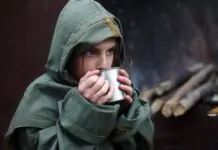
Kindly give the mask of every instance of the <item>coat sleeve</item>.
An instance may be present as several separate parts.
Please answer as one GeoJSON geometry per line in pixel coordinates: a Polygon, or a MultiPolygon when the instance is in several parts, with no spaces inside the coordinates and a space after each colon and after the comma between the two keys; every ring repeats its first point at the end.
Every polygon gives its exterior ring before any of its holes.
{"type": "Polygon", "coordinates": [[[65,98],[58,102],[58,109],[59,117],[56,121],[56,123],[49,127],[40,129],[41,128],[18,128],[17,134],[19,141],[17,144],[20,150],[24,150],[29,149],[34,150],[62,150],[79,149],[77,150],[89,149],[91,150],[104,141],[109,135],[115,127],[116,120],[119,107],[118,106],[114,106],[94,105],[90,103],[81,96],[75,88],[66,94],[65,98]],[[107,119],[107,121],[104,120],[107,119]]]}
{"type": "Polygon", "coordinates": [[[129,110],[127,114],[122,114],[119,118],[116,125],[116,131],[113,135],[113,140],[114,144],[119,148],[117,149],[133,150],[131,149],[149,150],[153,149],[153,141],[154,129],[153,124],[151,120],[150,113],[150,108],[148,103],[139,99],[138,95],[136,91],[134,91],[133,96],[133,103],[129,110]]]}

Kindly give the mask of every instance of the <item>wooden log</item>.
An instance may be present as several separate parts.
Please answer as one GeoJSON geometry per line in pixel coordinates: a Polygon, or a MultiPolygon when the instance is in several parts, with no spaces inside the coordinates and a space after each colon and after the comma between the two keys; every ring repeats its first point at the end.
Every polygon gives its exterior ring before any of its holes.
{"type": "Polygon", "coordinates": [[[162,114],[166,117],[170,117],[172,115],[173,111],[181,98],[183,98],[187,93],[193,89],[198,85],[204,81],[208,76],[209,74],[215,70],[215,68],[213,64],[209,64],[207,65],[197,73],[191,77],[188,81],[179,88],[172,97],[172,98],[165,103],[162,109],[162,114]]]}
{"type": "Polygon", "coordinates": [[[172,93],[174,93],[176,88],[183,84],[186,81],[194,74],[204,67],[204,64],[202,63],[198,63],[194,65],[190,67],[189,67],[183,72],[175,78],[173,80],[169,80],[162,82],[155,87],[155,89],[156,95],[160,96],[156,98],[151,104],[151,111],[153,115],[160,111],[166,100],[168,100],[172,95],[172,93]],[[161,96],[163,97],[160,97],[161,96]]]}
{"type": "Polygon", "coordinates": [[[158,97],[162,96],[159,94],[158,93],[158,92],[167,91],[171,89],[173,83],[171,82],[173,81],[168,80],[166,81],[164,81],[153,87],[149,89],[148,89],[144,87],[142,89],[140,92],[140,93],[139,97],[143,100],[148,101],[152,101],[158,97]]]}
{"type": "Polygon", "coordinates": [[[145,101],[151,101],[153,98],[154,97],[156,96],[155,88],[148,89],[144,87],[143,87],[141,91],[140,92],[139,98],[145,101]]]}
{"type": "Polygon", "coordinates": [[[160,111],[162,108],[162,107],[167,100],[173,95],[174,91],[173,91],[167,95],[160,97],[156,98],[151,104],[151,112],[153,115],[160,111]]]}
{"type": "Polygon", "coordinates": [[[152,115],[153,115],[160,111],[162,107],[165,102],[166,101],[160,98],[158,98],[154,100],[151,105],[151,111],[152,115]]]}
{"type": "Polygon", "coordinates": [[[185,82],[192,76],[199,71],[204,67],[204,64],[202,63],[198,63],[194,65],[189,67],[177,76],[174,79],[163,82],[156,86],[156,91],[157,95],[161,96],[168,93],[169,92],[177,88],[183,84],[185,82]]]}
{"type": "Polygon", "coordinates": [[[187,71],[194,73],[195,73],[201,70],[201,68],[202,70],[204,66],[205,68],[205,64],[200,62],[201,63],[197,63],[189,67],[187,67],[187,71]]]}
{"type": "Polygon", "coordinates": [[[215,81],[214,83],[215,80],[209,80],[209,81],[203,84],[194,90],[188,93],[186,97],[179,101],[178,105],[174,108],[173,113],[174,116],[176,117],[184,115],[187,111],[191,108],[200,100],[202,96],[208,93],[215,88],[215,83],[214,85],[215,81]]]}
{"type": "Polygon", "coordinates": [[[215,107],[208,111],[208,116],[211,117],[217,117],[218,115],[218,106],[215,107]]]}
{"type": "Polygon", "coordinates": [[[140,96],[139,96],[142,100],[149,101],[147,100],[151,101],[157,97],[159,97],[170,92],[174,89],[178,87],[183,83],[192,75],[198,71],[203,68],[204,64],[200,63],[198,63],[190,67],[188,67],[186,71],[181,74],[177,77],[172,80],[168,80],[164,81],[153,87],[149,89],[148,89],[145,87],[144,86],[140,92],[140,96]]]}
{"type": "Polygon", "coordinates": [[[175,82],[172,80],[168,80],[163,82],[162,82],[155,87],[155,91],[159,97],[160,96],[161,96],[167,92],[168,92],[174,88],[175,86],[175,82]]]}

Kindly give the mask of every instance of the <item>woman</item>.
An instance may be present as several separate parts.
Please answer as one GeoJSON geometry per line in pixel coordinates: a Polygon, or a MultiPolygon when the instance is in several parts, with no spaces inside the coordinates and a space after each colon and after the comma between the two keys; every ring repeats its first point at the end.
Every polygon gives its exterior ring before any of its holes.
{"type": "Polygon", "coordinates": [[[140,100],[137,93],[133,87],[127,72],[121,68],[118,80],[121,83],[120,88],[125,94],[125,103],[129,106],[127,111],[119,114],[120,104],[112,105],[107,105],[113,94],[113,86],[100,76],[100,69],[115,67],[119,67],[122,63],[124,58],[124,45],[121,30],[121,26],[117,18],[107,11],[98,3],[92,0],[70,0],[60,13],[56,26],[46,67],[46,73],[34,80],[27,88],[10,124],[5,140],[5,145],[7,149],[28,150],[72,150],[76,149],[85,150],[118,150],[152,149],[153,127],[150,118],[150,112],[148,104],[140,100]]]}

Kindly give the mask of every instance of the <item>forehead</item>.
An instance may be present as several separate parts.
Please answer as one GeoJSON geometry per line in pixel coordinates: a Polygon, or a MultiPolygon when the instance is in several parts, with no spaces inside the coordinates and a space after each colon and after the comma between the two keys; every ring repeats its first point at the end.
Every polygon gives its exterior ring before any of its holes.
{"type": "Polygon", "coordinates": [[[94,46],[94,49],[103,50],[105,50],[115,47],[117,43],[116,40],[117,39],[112,38],[110,39],[105,40],[98,44],[94,46]]]}

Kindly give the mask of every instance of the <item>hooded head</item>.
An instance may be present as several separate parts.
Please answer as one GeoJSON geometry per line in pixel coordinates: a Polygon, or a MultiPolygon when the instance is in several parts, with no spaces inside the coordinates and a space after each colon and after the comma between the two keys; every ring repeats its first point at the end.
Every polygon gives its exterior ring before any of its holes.
{"type": "MultiPolygon", "coordinates": [[[[121,25],[118,19],[113,15],[106,10],[98,3],[92,0],[70,0],[66,5],[61,12],[57,21],[55,30],[47,63],[46,67],[47,71],[54,79],[64,81],[72,84],[76,84],[77,80],[69,74],[67,67],[68,62],[74,56],[82,55],[87,52],[93,47],[100,44],[104,41],[111,41],[110,39],[116,39],[116,50],[115,50],[118,60],[115,65],[118,66],[123,62],[124,56],[124,46],[123,42],[121,25]]],[[[74,71],[77,72],[76,67],[74,71]]]]}

